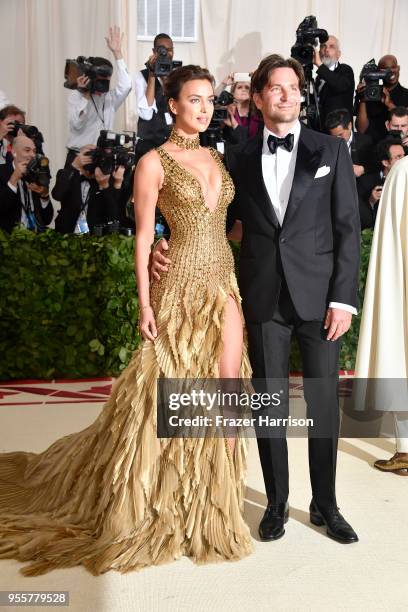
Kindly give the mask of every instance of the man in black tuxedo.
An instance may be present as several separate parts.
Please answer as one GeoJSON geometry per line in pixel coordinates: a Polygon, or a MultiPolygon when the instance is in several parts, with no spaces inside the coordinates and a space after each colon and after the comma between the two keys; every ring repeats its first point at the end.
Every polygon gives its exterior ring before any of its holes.
{"type": "Polygon", "coordinates": [[[352,130],[352,119],[347,110],[348,109],[339,109],[330,112],[327,116],[325,126],[327,133],[333,136],[344,139],[347,145],[352,160],[354,173],[357,179],[367,172],[373,172],[377,170],[378,164],[376,156],[375,147],[370,137],[364,134],[360,134],[352,130]]]}
{"type": "MultiPolygon", "coordinates": [[[[298,120],[304,77],[300,63],[272,54],[262,61],[252,78],[253,100],[263,116],[265,127],[261,136],[227,152],[227,163],[236,187],[236,198],[230,209],[228,226],[235,220],[241,220],[243,232],[240,260],[240,286],[248,333],[249,351],[254,379],[268,388],[268,380],[279,379],[287,381],[291,336],[295,333],[301,350],[308,415],[325,422],[325,437],[309,435],[309,463],[313,497],[310,507],[310,520],[317,525],[327,525],[327,534],[339,542],[357,542],[358,536],[338,511],[335,490],[335,482],[339,413],[337,389],[338,381],[339,338],[349,329],[357,304],[360,228],[356,187],[351,160],[345,142],[306,128],[298,120]]],[[[280,437],[266,437],[258,431],[258,445],[268,501],[268,505],[259,528],[261,539],[272,540],[282,537],[288,516],[288,461],[286,431],[283,427],[280,437]]],[[[287,402],[284,409],[287,416],[287,402]]]]}
{"type": "Polygon", "coordinates": [[[339,41],[336,37],[331,35],[326,42],[321,44],[319,52],[315,49],[314,54],[314,63],[317,68],[317,74],[316,87],[318,95],[319,108],[322,128],[324,128],[327,115],[330,111],[346,107],[351,117],[353,113],[354,81],[354,74],[352,69],[349,65],[340,63],[339,60],[341,53],[339,41]]]}
{"type": "Polygon", "coordinates": [[[36,156],[36,146],[33,140],[24,135],[19,135],[13,139],[12,162],[0,165],[0,228],[10,233],[14,227],[19,224],[33,231],[42,231],[51,223],[53,216],[53,206],[49,196],[48,186],[41,186],[24,179],[28,163],[36,156]]]}
{"type": "Polygon", "coordinates": [[[89,152],[96,145],[85,145],[71,163],[58,171],[55,185],[52,192],[53,199],[61,202],[61,208],[55,220],[55,230],[63,234],[72,233],[87,233],[94,230],[96,225],[103,225],[110,222],[119,221],[121,225],[127,225],[125,214],[126,200],[130,192],[130,172],[125,172],[124,166],[120,166],[110,175],[104,175],[100,168],[96,168],[95,173],[86,171],[86,166],[92,162],[89,152]],[[124,183],[125,177],[128,189],[124,183]]]}
{"type": "Polygon", "coordinates": [[[359,198],[359,207],[360,213],[361,229],[374,228],[379,204],[384,183],[393,165],[405,156],[405,151],[401,139],[393,136],[388,136],[384,140],[379,142],[377,146],[377,155],[381,165],[381,169],[363,175],[357,182],[357,187],[359,198]]]}

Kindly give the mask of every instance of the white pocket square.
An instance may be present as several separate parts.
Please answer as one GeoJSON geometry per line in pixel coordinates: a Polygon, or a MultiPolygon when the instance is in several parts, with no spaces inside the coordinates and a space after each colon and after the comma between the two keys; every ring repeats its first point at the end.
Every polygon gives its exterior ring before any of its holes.
{"type": "Polygon", "coordinates": [[[323,177],[330,173],[330,166],[323,166],[317,169],[314,179],[323,177]]]}

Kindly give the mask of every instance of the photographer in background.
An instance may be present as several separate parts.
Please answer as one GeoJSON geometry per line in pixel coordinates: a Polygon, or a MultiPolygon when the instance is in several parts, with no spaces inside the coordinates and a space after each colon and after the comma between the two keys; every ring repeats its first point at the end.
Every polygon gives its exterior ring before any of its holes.
{"type": "Polygon", "coordinates": [[[347,109],[339,109],[330,112],[327,116],[325,126],[327,134],[345,139],[352,160],[354,173],[357,179],[367,172],[372,172],[376,170],[378,165],[374,146],[370,137],[366,135],[355,132],[352,128],[352,119],[347,109]]]}
{"type": "Polygon", "coordinates": [[[341,53],[339,40],[331,34],[326,42],[321,43],[319,51],[314,47],[314,53],[313,62],[317,68],[316,91],[317,91],[321,124],[324,127],[328,112],[341,108],[347,109],[351,117],[353,112],[354,83],[354,74],[353,70],[349,65],[340,63],[339,60],[341,53]]]}
{"type": "Polygon", "coordinates": [[[377,144],[377,156],[381,164],[382,169],[362,176],[357,183],[357,187],[359,198],[359,207],[360,213],[361,229],[373,228],[375,223],[378,207],[382,192],[383,185],[393,165],[405,156],[405,152],[400,138],[389,136],[377,144]]]}
{"type": "Polygon", "coordinates": [[[13,140],[14,122],[16,121],[21,124],[25,124],[25,112],[16,106],[12,105],[7,105],[0,110],[0,165],[8,162],[11,166],[12,161],[11,146],[13,140]]]}
{"type": "MultiPolygon", "coordinates": [[[[130,92],[132,84],[122,53],[122,46],[123,34],[121,35],[119,27],[115,26],[109,29],[109,34],[105,39],[108,47],[112,52],[116,60],[117,76],[117,86],[109,91],[110,76],[100,76],[92,80],[84,74],[78,77],[75,86],[76,90],[71,93],[68,100],[69,137],[66,144],[68,151],[66,165],[70,166],[71,161],[77,156],[78,150],[89,143],[96,144],[101,129],[111,130],[113,126],[115,113],[130,92]],[[105,92],[96,90],[94,92],[96,82],[104,86],[105,92]],[[107,81],[106,85],[100,82],[107,81]]],[[[91,58],[93,66],[104,66],[112,74],[113,67],[109,59],[97,58],[91,58]]]]}
{"type": "Polygon", "coordinates": [[[406,154],[408,153],[408,108],[404,106],[398,106],[389,111],[389,118],[386,122],[386,128],[389,135],[394,135],[400,137],[406,154]]]}
{"type": "Polygon", "coordinates": [[[368,101],[365,99],[366,83],[363,73],[364,67],[360,78],[360,82],[357,87],[355,104],[356,124],[357,130],[361,133],[369,134],[375,143],[385,137],[387,132],[385,124],[388,118],[389,112],[398,106],[408,106],[408,89],[402,87],[399,81],[400,67],[395,56],[391,55],[385,55],[379,60],[378,69],[382,71],[388,70],[390,74],[389,78],[385,79],[382,88],[382,92],[381,101],[368,101]]]}
{"type": "Polygon", "coordinates": [[[139,119],[137,133],[139,138],[138,145],[138,154],[142,155],[149,150],[162,144],[169,137],[173,121],[168,109],[167,101],[163,92],[163,78],[156,75],[156,62],[160,58],[173,62],[174,49],[173,42],[169,34],[159,33],[154,40],[152,54],[146,63],[146,68],[135,74],[135,92],[139,119]]]}
{"type": "Polygon", "coordinates": [[[250,73],[235,73],[230,92],[234,98],[233,104],[227,106],[228,117],[224,122],[223,134],[226,141],[232,144],[243,142],[255,136],[263,127],[263,123],[258,113],[252,103],[250,93],[250,73]],[[245,77],[245,80],[234,80],[245,77]]]}
{"type": "Polygon", "coordinates": [[[41,233],[51,222],[53,217],[53,207],[49,195],[49,183],[50,177],[47,158],[37,154],[36,142],[25,135],[19,135],[14,138],[12,152],[13,159],[11,166],[4,164],[0,166],[0,228],[10,233],[15,225],[20,224],[30,230],[41,233]]]}
{"type": "Polygon", "coordinates": [[[94,144],[84,146],[69,165],[58,171],[55,185],[52,191],[52,195],[54,199],[61,202],[61,207],[55,221],[55,231],[64,234],[72,233],[79,234],[94,232],[96,226],[110,224],[118,222],[122,225],[126,223],[125,215],[126,203],[131,183],[131,170],[125,171],[125,166],[119,166],[108,174],[104,174],[100,167],[93,168],[94,162],[91,151],[97,149],[94,144]]]}

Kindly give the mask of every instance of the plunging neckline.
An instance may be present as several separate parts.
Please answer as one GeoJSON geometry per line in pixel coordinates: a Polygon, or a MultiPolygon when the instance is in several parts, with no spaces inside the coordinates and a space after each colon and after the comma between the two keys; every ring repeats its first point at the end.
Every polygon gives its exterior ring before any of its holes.
{"type": "Polygon", "coordinates": [[[219,161],[213,154],[211,148],[209,148],[210,154],[216,164],[221,175],[221,185],[220,192],[216,201],[215,209],[211,209],[206,203],[205,199],[202,185],[198,178],[182,164],[178,161],[162,147],[160,148],[172,161],[175,164],[187,175],[194,180],[199,187],[200,191],[201,200],[206,210],[212,215],[216,212],[219,206],[223,190],[224,179],[224,175],[221,168],[220,169],[219,161]]]}

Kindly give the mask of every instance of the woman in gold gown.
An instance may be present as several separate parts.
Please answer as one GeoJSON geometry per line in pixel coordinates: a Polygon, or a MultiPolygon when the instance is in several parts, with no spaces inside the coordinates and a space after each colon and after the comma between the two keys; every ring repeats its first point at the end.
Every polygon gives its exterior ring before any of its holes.
{"type": "Polygon", "coordinates": [[[176,124],[166,144],[146,154],[138,164],[135,178],[136,240],[136,271],[140,308],[140,325],[143,341],[113,388],[109,398],[97,420],[84,430],[59,439],[41,454],[14,452],[0,455],[0,557],[31,562],[21,570],[25,576],[39,575],[55,568],[82,565],[95,575],[114,569],[123,572],[172,561],[185,554],[198,564],[241,559],[253,551],[249,530],[242,516],[246,451],[245,438],[228,441],[225,437],[179,438],[158,438],[156,431],[157,377],[182,378],[249,378],[250,368],[243,335],[243,320],[232,255],[225,233],[226,210],[234,195],[234,186],[216,151],[199,147],[199,132],[206,130],[213,112],[213,80],[208,71],[192,65],[174,70],[167,82],[168,102],[176,124]],[[172,230],[169,251],[172,261],[171,271],[149,284],[149,256],[154,233],[154,212],[157,204],[172,230]]]}

